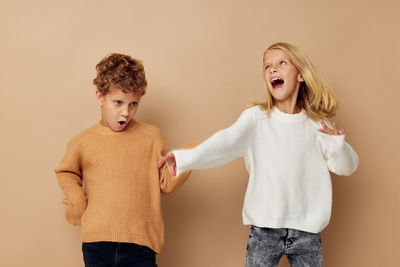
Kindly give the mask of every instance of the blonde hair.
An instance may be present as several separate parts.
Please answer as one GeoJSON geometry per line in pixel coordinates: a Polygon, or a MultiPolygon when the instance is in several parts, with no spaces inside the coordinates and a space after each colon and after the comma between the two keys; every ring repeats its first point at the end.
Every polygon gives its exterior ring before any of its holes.
{"type": "MultiPolygon", "coordinates": [[[[333,117],[338,109],[338,104],[336,96],[333,91],[322,77],[318,73],[310,60],[304,52],[299,48],[293,45],[286,43],[275,43],[268,47],[263,54],[263,63],[264,61],[266,52],[272,49],[279,49],[286,53],[305,81],[301,83],[297,100],[297,105],[305,110],[307,116],[314,120],[333,117]]],[[[253,105],[259,105],[262,109],[266,110],[268,115],[272,112],[274,104],[273,98],[268,89],[265,83],[266,91],[266,98],[265,102],[254,102],[253,105]]]]}

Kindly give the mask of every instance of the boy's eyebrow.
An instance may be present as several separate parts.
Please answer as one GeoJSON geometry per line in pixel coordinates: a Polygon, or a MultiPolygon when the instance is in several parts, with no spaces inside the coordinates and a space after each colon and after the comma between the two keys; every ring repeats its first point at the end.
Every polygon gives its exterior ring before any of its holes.
{"type": "Polygon", "coordinates": [[[114,96],[114,98],[112,98],[112,101],[116,101],[127,102],[131,103],[134,102],[139,102],[140,99],[131,99],[133,100],[125,98],[125,101],[124,99],[123,101],[124,97],[120,98],[119,96],[114,96]]]}
{"type": "Polygon", "coordinates": [[[120,101],[122,103],[127,103],[125,102],[130,103],[139,103],[139,101],[138,100],[126,101],[126,102],[122,100],[118,99],[113,99],[113,101],[120,101]]]}

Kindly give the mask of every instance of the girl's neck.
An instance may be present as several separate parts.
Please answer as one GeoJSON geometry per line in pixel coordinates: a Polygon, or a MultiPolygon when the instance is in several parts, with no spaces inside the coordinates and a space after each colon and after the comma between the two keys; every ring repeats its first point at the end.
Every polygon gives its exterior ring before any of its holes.
{"type": "Polygon", "coordinates": [[[275,105],[274,106],[282,112],[284,113],[291,114],[295,114],[300,113],[302,109],[298,106],[296,102],[292,103],[284,102],[277,102],[273,104],[275,105]]]}

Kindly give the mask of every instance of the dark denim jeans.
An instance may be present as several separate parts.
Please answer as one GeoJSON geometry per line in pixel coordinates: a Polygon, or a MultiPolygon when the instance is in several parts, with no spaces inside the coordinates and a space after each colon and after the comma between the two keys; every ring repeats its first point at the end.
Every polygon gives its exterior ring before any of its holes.
{"type": "Polygon", "coordinates": [[[83,243],[82,248],[83,256],[86,267],[134,267],[157,267],[156,260],[156,253],[151,249],[147,247],[132,243],[103,242],[91,242],[89,243],[83,243]]]}
{"type": "Polygon", "coordinates": [[[247,248],[246,263],[246,267],[273,267],[278,266],[279,259],[285,254],[292,267],[322,267],[323,265],[322,248],[320,234],[315,234],[307,232],[291,229],[282,228],[278,229],[266,228],[251,226],[249,232],[249,236],[247,248]]]}

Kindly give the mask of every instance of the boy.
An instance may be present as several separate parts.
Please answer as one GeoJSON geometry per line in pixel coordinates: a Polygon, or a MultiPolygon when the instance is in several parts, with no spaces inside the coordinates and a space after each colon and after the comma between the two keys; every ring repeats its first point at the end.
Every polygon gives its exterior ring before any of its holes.
{"type": "Polygon", "coordinates": [[[112,54],[105,58],[96,66],[97,76],[93,81],[97,88],[96,96],[101,109],[101,122],[81,132],[68,143],[66,152],[60,164],[55,170],[59,184],[67,197],[62,201],[66,206],[66,217],[69,223],[82,226],[82,249],[85,266],[156,266],[156,256],[161,250],[164,240],[164,228],[161,210],[161,200],[160,191],[165,194],[173,193],[184,183],[191,173],[187,172],[176,179],[169,172],[166,165],[158,169],[156,161],[168,152],[164,139],[159,129],[154,126],[133,120],[141,98],[145,93],[147,83],[143,66],[141,62],[126,55],[112,54]]]}

